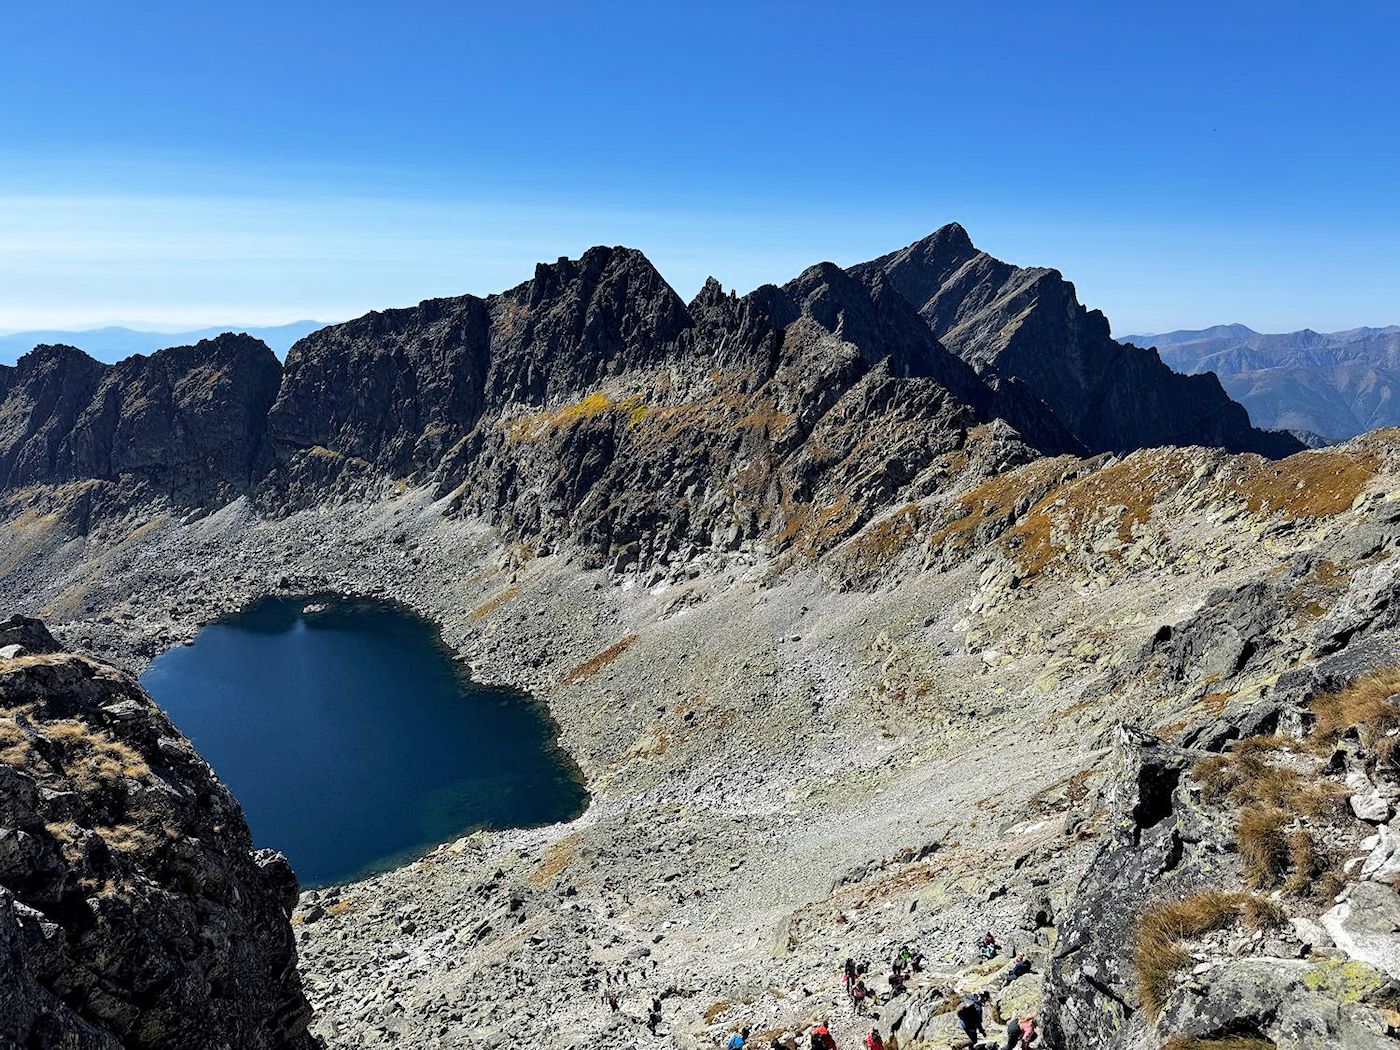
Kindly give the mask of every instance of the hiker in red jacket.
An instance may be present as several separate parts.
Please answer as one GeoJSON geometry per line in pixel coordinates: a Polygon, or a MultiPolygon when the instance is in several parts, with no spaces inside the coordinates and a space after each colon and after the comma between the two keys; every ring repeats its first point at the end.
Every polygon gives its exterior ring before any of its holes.
{"type": "Polygon", "coordinates": [[[837,1050],[835,1042],[830,1032],[827,1019],[823,1020],[811,1030],[811,1050],[837,1050]]]}
{"type": "Polygon", "coordinates": [[[865,1038],[864,1045],[868,1050],[885,1050],[885,1045],[878,1029],[874,1028],[865,1038]]]}

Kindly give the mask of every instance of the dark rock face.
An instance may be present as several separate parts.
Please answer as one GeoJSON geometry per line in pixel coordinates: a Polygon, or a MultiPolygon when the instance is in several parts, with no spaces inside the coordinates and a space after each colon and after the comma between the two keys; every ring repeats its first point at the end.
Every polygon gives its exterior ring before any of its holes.
{"type": "Polygon", "coordinates": [[[62,450],[80,415],[88,407],[106,369],[98,362],[70,346],[41,346],[23,357],[15,367],[0,366],[0,485],[9,488],[65,478],[62,450]]]}
{"type": "MultiPolygon", "coordinates": [[[[938,488],[940,463],[975,439],[973,429],[999,418],[1012,446],[1008,461],[1022,461],[1036,453],[1007,424],[1058,451],[1075,443],[1042,404],[991,388],[939,344],[904,300],[882,285],[866,286],[832,264],[821,264],[781,288],[767,286],[739,299],[710,283],[678,320],[667,297],[659,296],[646,312],[648,331],[670,331],[671,343],[627,349],[628,365],[613,375],[602,359],[585,353],[586,369],[569,360],[560,376],[534,350],[524,355],[539,366],[521,369],[519,345],[510,343],[499,366],[493,335],[488,377],[511,376],[514,404],[495,405],[448,454],[435,474],[442,494],[455,493],[459,506],[520,534],[581,545],[589,561],[622,569],[656,567],[706,549],[730,550],[760,539],[779,549],[822,550],[845,538],[885,505],[938,488]],[[538,390],[579,400],[532,410],[538,390]]],[[[629,347],[629,327],[613,333],[613,341],[629,347]]],[[[525,302],[536,298],[518,289],[509,295],[525,302]]]]}
{"type": "Polygon", "coordinates": [[[991,371],[1020,380],[1052,410],[1091,451],[1120,451],[1163,445],[1210,445],[1274,456],[1287,455],[1304,447],[1291,436],[1252,429],[1245,410],[1229,398],[1214,375],[1183,376],[1171,371],[1153,351],[1114,342],[1106,317],[1079,304],[1073,285],[1052,269],[1015,267],[976,249],[961,226],[952,224],[903,249],[851,268],[853,274],[867,278],[881,272],[917,309],[941,341],[980,372],[991,371]]]}
{"type": "Polygon", "coordinates": [[[270,418],[271,436],[286,457],[316,446],[373,463],[398,477],[428,470],[490,410],[516,403],[542,406],[590,389],[612,376],[662,363],[690,321],[684,305],[640,252],[621,248],[593,248],[580,259],[537,266],[535,279],[487,300],[473,296],[427,301],[413,308],[376,313],[314,333],[296,344],[288,358],[286,378],[270,418]]]}
{"type": "Polygon", "coordinates": [[[298,894],[295,877],[281,854],[254,850],[239,807],[204,762],[131,677],[113,668],[57,649],[40,623],[17,617],[0,624],[0,640],[25,645],[32,655],[0,660],[0,989],[0,1046],[115,1050],[119,1048],[309,1050],[314,1044],[305,1031],[310,1016],[297,973],[290,915],[298,894]]]}
{"type": "Polygon", "coordinates": [[[5,487],[90,479],[124,482],[192,506],[223,503],[245,491],[271,464],[264,438],[264,422],[281,379],[281,366],[266,345],[249,337],[229,334],[188,347],[175,347],[106,367],[72,347],[39,346],[12,369],[0,369],[0,483],[5,487]]]}

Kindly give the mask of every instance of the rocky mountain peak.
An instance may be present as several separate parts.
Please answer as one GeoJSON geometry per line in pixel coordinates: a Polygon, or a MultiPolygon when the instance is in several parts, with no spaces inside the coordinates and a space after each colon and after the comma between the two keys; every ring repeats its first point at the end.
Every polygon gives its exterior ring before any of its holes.
{"type": "Polygon", "coordinates": [[[1254,429],[1244,410],[1216,386],[1191,382],[1168,369],[1154,353],[1114,342],[1105,316],[1080,304],[1073,286],[1056,269],[1016,267],[976,250],[964,230],[945,227],[922,241],[850,269],[864,279],[882,272],[920,314],[942,343],[978,370],[1016,379],[1046,404],[1086,447],[1093,451],[1124,451],[1145,446],[1205,444],[1275,456],[1297,452],[1303,445],[1290,436],[1254,429]]]}

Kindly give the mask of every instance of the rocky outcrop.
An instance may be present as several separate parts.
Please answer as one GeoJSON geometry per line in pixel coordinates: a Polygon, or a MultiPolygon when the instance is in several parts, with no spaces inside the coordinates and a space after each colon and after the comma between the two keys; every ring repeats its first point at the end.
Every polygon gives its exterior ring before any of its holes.
{"type": "Polygon", "coordinates": [[[1210,445],[1279,457],[1298,451],[1304,446],[1289,435],[1253,429],[1245,409],[1230,399],[1213,374],[1185,376],[1172,372],[1153,351],[1115,342],[1104,314],[1080,305],[1073,285],[1054,269],[1017,267],[994,258],[975,247],[964,229],[954,222],[908,247],[851,268],[851,273],[867,279],[882,273],[919,311],[940,340],[981,372],[990,371],[1019,381],[1040,398],[1091,451],[1120,451],[1164,445],[1210,445]]]}
{"type": "Polygon", "coordinates": [[[84,480],[121,482],[140,493],[165,497],[189,506],[216,506],[244,492],[272,465],[264,437],[265,420],[281,379],[281,366],[267,346],[250,337],[228,334],[196,344],[130,357],[112,366],[102,365],[71,346],[41,346],[23,357],[14,368],[0,368],[0,488],[84,480]]]}
{"type": "Polygon", "coordinates": [[[258,1050],[310,1050],[309,1009],[301,990],[289,917],[298,895],[296,878],[281,854],[254,850],[239,807],[207,765],[130,676],[83,656],[61,652],[39,622],[16,617],[0,624],[0,642],[22,648],[22,655],[0,656],[0,988],[0,1045],[84,1050],[220,1048],[258,1050]]]}
{"type": "MultiPolygon", "coordinates": [[[[1044,407],[993,389],[939,345],[904,302],[881,287],[871,290],[829,263],[809,269],[783,288],[764,287],[741,299],[709,285],[689,310],[693,318],[672,349],[651,354],[667,365],[609,376],[586,373],[602,389],[574,388],[572,402],[539,410],[513,404],[480,420],[437,469],[439,492],[454,493],[460,508],[550,545],[566,542],[583,547],[586,561],[626,569],[689,562],[699,551],[730,551],[754,542],[812,553],[827,549],[855,531],[885,506],[937,490],[956,469],[948,458],[979,442],[1006,441],[1008,464],[1032,458],[1038,450],[1021,436],[1032,433],[1050,451],[1074,444],[1044,407]]],[[[542,365],[540,384],[567,391],[580,377],[554,380],[542,365]]]]}
{"type": "MultiPolygon", "coordinates": [[[[1156,1045],[1164,1039],[1256,1039],[1287,1050],[1324,1046],[1370,1049],[1393,1045],[1395,982],[1400,976],[1400,898],[1392,884],[1400,871],[1400,841],[1391,817],[1400,788],[1377,740],[1379,719],[1392,717],[1396,639],[1374,639],[1280,677],[1272,694],[1251,704],[1229,704],[1218,716],[1183,730],[1188,748],[1123,725],[1117,730],[1114,770],[1093,809],[1103,809],[1109,830],[1058,926],[1043,1007],[1048,1037],[1057,1045],[1111,1048],[1156,1045]],[[1331,720],[1320,735],[1313,730],[1319,717],[1331,720]]],[[[1228,669],[1209,672],[1228,681],[1234,668],[1240,610],[1258,606],[1240,591],[1219,593],[1228,669]]]]}

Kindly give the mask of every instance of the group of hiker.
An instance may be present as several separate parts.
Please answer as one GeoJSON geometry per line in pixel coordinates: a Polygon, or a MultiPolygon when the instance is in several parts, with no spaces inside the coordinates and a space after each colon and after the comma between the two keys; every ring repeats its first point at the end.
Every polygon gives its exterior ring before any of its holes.
{"type": "MultiPolygon", "coordinates": [[[[958,1006],[956,1017],[962,1031],[974,1048],[986,1037],[986,1026],[985,1007],[991,997],[989,992],[981,991],[965,997],[958,1006]]],[[[1032,1014],[1024,1018],[1012,1017],[1005,1022],[1003,1050],[1029,1050],[1037,1045],[1039,1035],[1036,1015],[1032,1014]]]]}
{"type": "MultiPolygon", "coordinates": [[[[985,990],[966,995],[958,1002],[955,1015],[959,1027],[972,1047],[987,1042],[987,1006],[992,996],[985,990]]],[[[863,1018],[867,1004],[876,1005],[880,999],[867,984],[869,966],[847,957],[843,968],[842,981],[854,1013],[863,1018]]],[[[838,1050],[826,1018],[803,1034],[787,1032],[772,1039],[766,1050],[838,1050]]],[[[923,954],[904,946],[895,953],[890,963],[888,1002],[905,993],[910,975],[923,970],[923,954]]],[[[1026,1017],[1012,1017],[1005,1022],[1004,1037],[998,1050],[1039,1050],[1038,1020],[1033,1014],[1026,1017]]],[[[1009,963],[1002,982],[1008,984],[1031,970],[1030,960],[1018,954],[1009,963]]],[[[725,1050],[757,1050],[749,1046],[750,1029],[746,1027],[731,1035],[724,1045],[725,1050]]],[[[990,932],[975,943],[979,953],[985,959],[995,958],[1002,949],[990,932]]],[[[884,1038],[878,1027],[872,1027],[861,1041],[862,1050],[887,1050],[884,1038]]]]}
{"type": "MultiPolygon", "coordinates": [[[[848,997],[856,1014],[863,1015],[867,1002],[873,1005],[878,1002],[878,996],[866,985],[867,964],[858,965],[853,958],[846,958],[842,979],[848,997]]],[[[923,955],[905,946],[898,950],[892,958],[890,972],[887,979],[889,987],[889,1000],[905,992],[910,973],[922,971],[923,955]]]]}
{"type": "MultiPolygon", "coordinates": [[[[987,1005],[992,996],[986,990],[967,995],[958,1001],[955,1016],[958,1026],[972,1047],[987,1044],[987,1005]]],[[[859,1017],[866,1016],[866,1005],[879,1005],[880,999],[867,983],[869,965],[848,957],[843,967],[842,981],[854,1013],[859,1017]]],[[[827,1019],[822,1019],[805,1033],[788,1032],[770,1039],[767,1050],[838,1050],[827,1019]]],[[[924,955],[904,945],[891,958],[886,1003],[906,993],[910,975],[923,971],[924,955]]],[[[1037,1018],[1033,1014],[1026,1017],[1012,1017],[1005,1021],[1004,1038],[998,1050],[1040,1050],[1037,1018]]],[[[1030,961],[1022,954],[1012,958],[1002,977],[1004,986],[1030,971],[1030,961]]],[[[723,1045],[724,1050],[759,1050],[750,1044],[750,1027],[744,1027],[730,1035],[723,1045]]],[[[995,958],[1002,948],[989,931],[975,943],[978,953],[985,959],[995,958]]],[[[886,1043],[878,1027],[872,1027],[861,1041],[861,1050],[886,1050],[886,1043]]],[[[653,1036],[657,1035],[662,1019],[662,1006],[660,998],[652,998],[646,1023],[653,1036]]],[[[619,996],[610,974],[605,977],[604,1002],[614,1013],[620,1010],[619,996]]]]}

